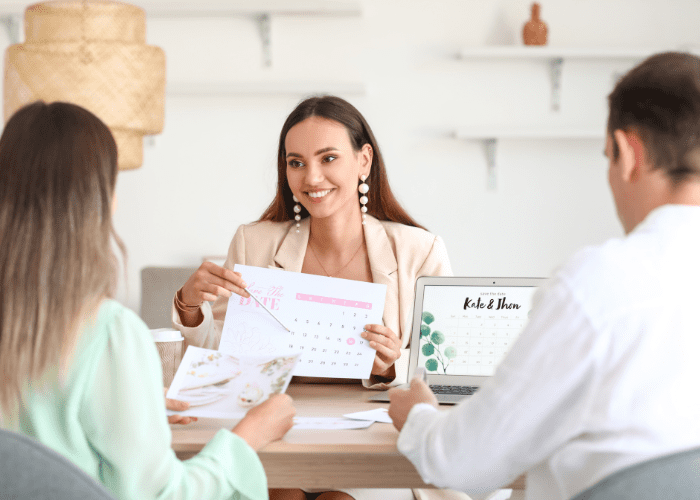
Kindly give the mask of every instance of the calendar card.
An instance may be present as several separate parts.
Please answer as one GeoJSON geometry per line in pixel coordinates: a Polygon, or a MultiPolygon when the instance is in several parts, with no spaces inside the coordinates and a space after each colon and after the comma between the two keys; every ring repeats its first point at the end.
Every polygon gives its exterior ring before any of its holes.
{"type": "Polygon", "coordinates": [[[291,379],[293,369],[299,358],[299,354],[269,355],[232,355],[217,351],[190,346],[189,345],[167,394],[168,398],[190,402],[190,408],[185,411],[168,413],[189,416],[220,418],[242,418],[249,409],[265,401],[273,394],[284,393],[291,379]]]}
{"type": "Polygon", "coordinates": [[[241,272],[249,290],[291,331],[286,331],[271,315],[252,298],[244,298],[235,294],[229,299],[219,350],[230,354],[253,353],[301,352],[301,356],[292,374],[302,376],[365,379],[369,378],[376,353],[360,335],[367,324],[382,324],[386,285],[241,265],[236,265],[234,271],[241,272]]]}
{"type": "Polygon", "coordinates": [[[526,324],[531,310],[532,299],[536,290],[535,286],[502,286],[498,287],[462,286],[426,286],[424,292],[418,367],[425,367],[429,374],[466,375],[492,376],[498,364],[503,359],[526,324]]]}

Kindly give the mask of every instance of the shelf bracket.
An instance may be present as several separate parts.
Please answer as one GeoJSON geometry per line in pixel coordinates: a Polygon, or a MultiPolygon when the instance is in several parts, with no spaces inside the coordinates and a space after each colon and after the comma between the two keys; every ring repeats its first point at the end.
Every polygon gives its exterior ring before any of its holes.
{"type": "Polygon", "coordinates": [[[266,67],[271,67],[272,63],[271,31],[271,17],[269,13],[263,13],[255,16],[255,20],[258,24],[258,28],[262,43],[262,49],[263,65],[266,67]]]}
{"type": "Polygon", "coordinates": [[[560,111],[561,95],[561,81],[563,62],[563,58],[554,58],[549,61],[551,84],[551,107],[552,111],[560,111]]]}
{"type": "Polygon", "coordinates": [[[5,28],[7,32],[8,38],[11,44],[16,44],[20,43],[20,23],[19,16],[8,15],[0,17],[0,22],[5,28]]]}
{"type": "Polygon", "coordinates": [[[487,138],[482,140],[484,151],[486,157],[487,171],[487,190],[491,191],[495,191],[497,186],[496,167],[496,146],[497,142],[496,138],[487,138]]]}

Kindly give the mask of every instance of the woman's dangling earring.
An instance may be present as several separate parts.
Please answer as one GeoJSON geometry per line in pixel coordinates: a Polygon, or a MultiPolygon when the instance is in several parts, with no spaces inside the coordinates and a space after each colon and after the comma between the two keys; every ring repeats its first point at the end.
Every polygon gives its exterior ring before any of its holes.
{"type": "Polygon", "coordinates": [[[358,186],[358,190],[361,195],[360,199],[362,215],[362,224],[364,225],[366,221],[367,214],[367,209],[366,205],[368,202],[368,198],[366,195],[369,190],[369,186],[365,183],[366,175],[362,175],[360,179],[361,179],[362,183],[358,186]]]}
{"type": "Polygon", "coordinates": [[[301,218],[300,214],[301,210],[301,207],[298,200],[294,194],[293,196],[293,200],[295,203],[293,210],[295,213],[296,228],[296,232],[299,233],[300,222],[301,218]]]}

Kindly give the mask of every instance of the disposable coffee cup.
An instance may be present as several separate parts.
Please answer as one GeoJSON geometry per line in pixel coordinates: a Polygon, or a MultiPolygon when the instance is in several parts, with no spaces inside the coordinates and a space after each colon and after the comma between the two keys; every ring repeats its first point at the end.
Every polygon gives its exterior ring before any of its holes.
{"type": "Polygon", "coordinates": [[[179,330],[164,328],[151,330],[161,360],[163,376],[163,387],[169,387],[182,359],[184,338],[179,330]]]}

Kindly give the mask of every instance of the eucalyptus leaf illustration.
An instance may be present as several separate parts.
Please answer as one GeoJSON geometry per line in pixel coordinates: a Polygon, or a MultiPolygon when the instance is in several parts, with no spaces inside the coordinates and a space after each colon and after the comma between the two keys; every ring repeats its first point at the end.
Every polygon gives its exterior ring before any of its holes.
{"type": "Polygon", "coordinates": [[[433,358],[431,358],[426,360],[425,365],[426,369],[429,371],[437,371],[438,367],[438,362],[433,358]]]}
{"type": "Polygon", "coordinates": [[[438,331],[436,331],[432,333],[431,338],[432,342],[433,342],[438,345],[444,343],[445,339],[445,335],[438,331]]]}
{"type": "Polygon", "coordinates": [[[447,373],[447,369],[451,362],[457,355],[457,351],[455,347],[451,346],[446,347],[443,354],[440,350],[439,346],[445,343],[446,339],[445,335],[441,332],[436,330],[431,332],[431,328],[429,324],[433,323],[436,319],[432,313],[426,311],[422,313],[422,323],[420,329],[420,338],[422,342],[421,351],[424,356],[428,358],[425,362],[425,366],[428,371],[436,372],[442,366],[442,373],[447,373]]]}

